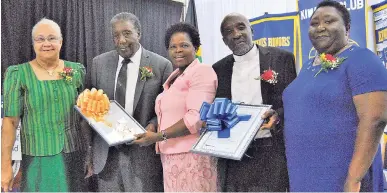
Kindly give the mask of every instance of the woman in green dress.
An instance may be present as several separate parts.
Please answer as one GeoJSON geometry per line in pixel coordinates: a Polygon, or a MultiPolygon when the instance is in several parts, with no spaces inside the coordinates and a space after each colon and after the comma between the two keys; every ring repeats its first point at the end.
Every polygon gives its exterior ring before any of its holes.
{"type": "Polygon", "coordinates": [[[12,182],[13,176],[11,164],[12,147],[15,141],[15,131],[21,119],[22,168],[22,175],[21,190],[29,192],[71,192],[88,191],[84,178],[85,157],[88,156],[89,134],[88,127],[80,127],[80,118],[73,108],[78,95],[83,89],[85,70],[83,64],[60,60],[59,55],[62,44],[62,37],[59,25],[51,20],[43,18],[33,27],[32,32],[33,45],[36,56],[33,60],[22,64],[11,66],[7,69],[4,84],[4,116],[1,135],[2,144],[1,153],[1,186],[4,191],[12,190],[12,182]]]}

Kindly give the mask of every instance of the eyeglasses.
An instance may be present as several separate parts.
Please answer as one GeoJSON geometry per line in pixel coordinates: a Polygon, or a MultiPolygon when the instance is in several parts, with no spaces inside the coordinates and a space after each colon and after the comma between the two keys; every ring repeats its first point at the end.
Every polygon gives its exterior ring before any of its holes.
{"type": "Polygon", "coordinates": [[[43,36],[38,36],[34,38],[34,41],[37,43],[42,43],[46,41],[46,40],[51,43],[58,43],[60,39],[59,37],[53,36],[49,36],[46,38],[43,36]]]}

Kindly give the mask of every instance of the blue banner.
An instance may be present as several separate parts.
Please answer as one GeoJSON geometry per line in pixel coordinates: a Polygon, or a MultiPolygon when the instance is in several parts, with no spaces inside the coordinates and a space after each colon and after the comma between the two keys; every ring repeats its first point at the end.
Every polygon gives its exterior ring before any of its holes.
{"type": "MultiPolygon", "coordinates": [[[[354,43],[362,47],[367,47],[367,23],[366,0],[337,0],[342,4],[349,10],[351,18],[350,38],[350,42],[354,43]]],[[[316,56],[317,52],[313,47],[309,39],[308,34],[308,30],[310,25],[310,21],[311,17],[317,6],[322,0],[299,0],[298,2],[300,17],[301,44],[302,56],[302,61],[305,61],[316,56]]]]}
{"type": "Polygon", "coordinates": [[[299,28],[298,25],[298,12],[291,12],[293,13],[279,14],[266,14],[262,16],[256,18],[250,19],[250,23],[253,29],[253,39],[255,43],[259,45],[264,47],[269,46],[274,47],[278,47],[293,53],[297,59],[297,36],[299,28]]]}
{"type": "Polygon", "coordinates": [[[375,31],[376,51],[377,54],[383,62],[386,67],[387,67],[387,3],[385,0],[384,2],[377,4],[373,6],[372,7],[374,14],[375,31]]]}

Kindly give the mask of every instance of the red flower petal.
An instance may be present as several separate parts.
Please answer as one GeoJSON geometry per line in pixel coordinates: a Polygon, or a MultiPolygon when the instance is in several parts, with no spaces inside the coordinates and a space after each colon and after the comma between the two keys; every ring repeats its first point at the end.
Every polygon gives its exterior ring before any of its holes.
{"type": "Polygon", "coordinates": [[[63,72],[68,73],[72,72],[72,68],[68,67],[65,67],[63,70],[63,72]]]}
{"type": "Polygon", "coordinates": [[[272,79],[274,74],[273,75],[273,71],[272,70],[268,70],[264,72],[261,76],[262,79],[266,81],[272,79]]]}
{"type": "Polygon", "coordinates": [[[330,54],[326,54],[325,58],[326,58],[327,61],[334,61],[337,59],[335,57],[330,54]]]}

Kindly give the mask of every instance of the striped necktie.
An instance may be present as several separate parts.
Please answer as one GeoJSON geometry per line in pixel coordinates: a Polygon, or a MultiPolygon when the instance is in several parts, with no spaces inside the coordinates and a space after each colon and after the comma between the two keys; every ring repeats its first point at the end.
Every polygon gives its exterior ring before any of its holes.
{"type": "Polygon", "coordinates": [[[125,107],[126,90],[127,76],[127,67],[129,62],[130,64],[131,60],[129,59],[125,59],[122,61],[122,65],[117,78],[117,83],[116,88],[115,99],[124,109],[125,107]]]}

